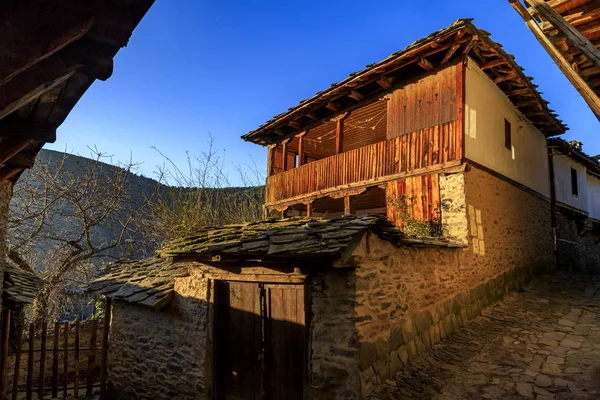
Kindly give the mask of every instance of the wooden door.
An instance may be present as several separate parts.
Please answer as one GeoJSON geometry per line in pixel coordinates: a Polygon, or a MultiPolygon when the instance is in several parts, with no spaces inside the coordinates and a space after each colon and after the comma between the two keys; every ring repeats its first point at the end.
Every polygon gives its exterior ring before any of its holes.
{"type": "Polygon", "coordinates": [[[258,283],[217,281],[215,285],[215,377],[216,399],[221,400],[278,400],[282,399],[302,400],[306,372],[306,343],[304,285],[269,285],[258,283]]]}

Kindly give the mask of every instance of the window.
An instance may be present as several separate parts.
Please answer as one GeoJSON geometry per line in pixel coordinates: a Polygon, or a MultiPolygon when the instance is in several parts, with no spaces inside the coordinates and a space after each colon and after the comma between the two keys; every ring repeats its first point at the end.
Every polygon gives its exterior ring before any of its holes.
{"type": "Polygon", "coordinates": [[[504,122],[505,122],[504,127],[505,125],[505,146],[508,150],[512,150],[512,140],[511,125],[509,121],[505,119],[504,122]]]}
{"type": "Polygon", "coordinates": [[[571,168],[571,181],[572,195],[574,196],[578,196],[578,185],[577,174],[577,170],[573,168],[571,168]]]}

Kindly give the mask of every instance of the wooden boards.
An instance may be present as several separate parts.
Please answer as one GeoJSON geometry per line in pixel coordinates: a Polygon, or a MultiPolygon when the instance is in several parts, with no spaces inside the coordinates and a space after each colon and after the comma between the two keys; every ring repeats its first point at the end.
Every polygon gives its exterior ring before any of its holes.
{"type": "Polygon", "coordinates": [[[389,182],[386,192],[386,196],[389,200],[387,206],[387,215],[388,219],[400,227],[404,227],[407,219],[411,218],[418,221],[440,221],[440,205],[439,174],[430,174],[421,176],[407,178],[391,182],[389,182]]]}
{"type": "Polygon", "coordinates": [[[267,178],[267,206],[279,201],[332,188],[340,187],[340,190],[350,184],[361,182],[374,182],[383,177],[404,172],[429,168],[434,169],[437,165],[441,169],[444,164],[461,159],[462,133],[457,131],[456,120],[443,124],[418,130],[411,133],[345,152],[338,155],[315,161],[267,178]]]}

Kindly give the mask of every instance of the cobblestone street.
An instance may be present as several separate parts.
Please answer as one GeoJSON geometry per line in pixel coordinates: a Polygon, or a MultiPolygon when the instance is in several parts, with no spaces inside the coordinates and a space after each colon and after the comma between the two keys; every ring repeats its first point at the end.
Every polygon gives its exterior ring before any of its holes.
{"type": "Polygon", "coordinates": [[[600,276],[558,274],[548,275],[526,286],[523,292],[509,294],[500,302],[484,310],[482,314],[402,371],[392,380],[387,380],[381,389],[371,396],[371,400],[406,399],[525,399],[600,399],[600,276]]]}

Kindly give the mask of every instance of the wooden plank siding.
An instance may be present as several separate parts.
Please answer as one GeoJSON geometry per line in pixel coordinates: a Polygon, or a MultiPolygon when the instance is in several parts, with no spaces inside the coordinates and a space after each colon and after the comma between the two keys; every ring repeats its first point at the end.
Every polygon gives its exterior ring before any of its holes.
{"type": "Polygon", "coordinates": [[[441,217],[440,209],[439,173],[433,174],[410,177],[390,182],[388,182],[386,191],[387,205],[387,218],[399,227],[404,227],[407,218],[412,218],[419,221],[426,221],[439,222],[441,217]]]}
{"type": "Polygon", "coordinates": [[[331,188],[340,187],[350,184],[362,182],[376,181],[386,176],[434,166],[460,160],[463,152],[455,147],[459,142],[457,138],[456,122],[452,121],[383,141],[309,163],[288,171],[267,177],[267,205],[273,205],[281,201],[331,188]]]}
{"type": "Polygon", "coordinates": [[[456,64],[446,68],[396,90],[389,95],[387,118],[387,138],[389,139],[426,128],[442,124],[456,120],[458,112],[457,101],[462,97],[457,89],[458,83],[457,68],[456,64]]]}

